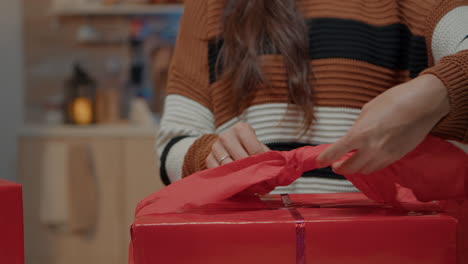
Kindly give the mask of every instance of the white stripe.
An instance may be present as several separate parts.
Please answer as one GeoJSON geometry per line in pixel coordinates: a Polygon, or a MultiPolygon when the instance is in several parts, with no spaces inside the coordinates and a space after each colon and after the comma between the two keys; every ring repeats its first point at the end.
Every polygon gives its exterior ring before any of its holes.
{"type": "Polygon", "coordinates": [[[292,193],[292,185],[288,185],[290,186],[280,186],[274,189],[270,194],[279,194],[292,193]]]}
{"type": "Polygon", "coordinates": [[[352,183],[346,180],[329,179],[309,177],[304,177],[298,179],[290,185],[285,187],[278,187],[271,193],[275,194],[284,193],[336,193],[359,192],[352,184],[352,183]]]}
{"type": "Polygon", "coordinates": [[[338,192],[356,192],[357,190],[350,182],[350,186],[345,186],[347,187],[332,185],[330,184],[326,185],[314,184],[306,185],[302,185],[295,183],[293,183],[293,190],[296,191],[305,191],[313,189],[323,190],[324,191],[337,193],[338,192]]]}
{"type": "Polygon", "coordinates": [[[448,142],[449,142],[462,150],[466,153],[468,153],[468,144],[460,143],[462,142],[452,141],[448,140],[448,142]]]}
{"type": "Polygon", "coordinates": [[[178,136],[190,136],[195,137],[182,140],[172,147],[166,160],[166,171],[171,180],[180,179],[184,158],[188,148],[192,145],[196,138],[204,134],[209,134],[214,132],[214,117],[211,111],[197,102],[183,96],[177,95],[168,95],[165,101],[164,114],[161,122],[158,136],[156,146],[158,157],[161,157],[163,151],[170,140],[178,136]]]}
{"type": "Polygon", "coordinates": [[[336,179],[316,178],[314,177],[302,177],[304,178],[299,178],[296,182],[298,186],[307,187],[311,185],[334,186],[339,187],[352,187],[352,186],[349,181],[342,180],[336,179]]]}
{"type": "Polygon", "coordinates": [[[164,114],[161,121],[159,133],[157,141],[157,150],[159,157],[167,144],[172,138],[183,135],[198,136],[205,134],[213,133],[214,129],[214,117],[210,110],[195,101],[179,95],[168,95],[165,101],[164,114]]]}
{"type": "Polygon", "coordinates": [[[432,50],[435,63],[437,63],[441,58],[445,56],[454,54],[459,51],[468,49],[468,45],[466,40],[461,44],[460,44],[463,39],[468,35],[468,6],[462,6],[454,9],[447,13],[439,22],[436,27],[434,31],[431,46],[432,44],[432,50]]]}
{"type": "Polygon", "coordinates": [[[166,171],[171,182],[174,182],[182,178],[182,168],[185,155],[190,147],[199,137],[188,137],[190,138],[185,138],[176,143],[170,150],[167,156],[166,162],[165,167],[166,165],[166,171]]]}
{"type": "Polygon", "coordinates": [[[168,95],[166,98],[163,117],[161,121],[162,128],[176,124],[180,126],[184,126],[192,129],[200,131],[202,133],[211,133],[214,129],[214,117],[211,111],[205,107],[198,103],[192,100],[182,96],[178,95],[168,95]]]}
{"type": "Polygon", "coordinates": [[[270,194],[282,194],[286,193],[293,194],[302,194],[323,193],[343,193],[360,192],[356,189],[343,190],[341,189],[322,189],[318,187],[302,188],[300,188],[294,187],[294,184],[291,185],[286,187],[279,187],[272,191],[270,194]]]}
{"type": "Polygon", "coordinates": [[[279,141],[284,142],[298,141],[311,144],[326,144],[334,142],[344,135],[351,127],[360,114],[360,109],[333,107],[318,107],[314,108],[315,111],[316,121],[306,133],[301,138],[302,118],[302,112],[297,106],[290,106],[286,103],[272,103],[252,106],[246,109],[240,117],[235,117],[222,125],[215,131],[218,133],[227,130],[241,120],[250,124],[254,129],[260,141],[266,143],[279,141]]]}

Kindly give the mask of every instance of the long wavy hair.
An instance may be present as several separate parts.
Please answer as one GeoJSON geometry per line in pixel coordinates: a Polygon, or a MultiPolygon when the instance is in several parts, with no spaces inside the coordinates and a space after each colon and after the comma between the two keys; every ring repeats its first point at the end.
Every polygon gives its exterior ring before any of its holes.
{"type": "Polygon", "coordinates": [[[307,28],[304,20],[297,10],[295,0],[227,0],[223,18],[224,32],[222,36],[223,44],[220,51],[220,55],[217,64],[223,68],[221,77],[231,85],[236,109],[241,109],[252,93],[259,87],[269,83],[265,79],[258,61],[258,56],[264,54],[282,54],[288,77],[288,88],[289,102],[298,106],[304,112],[304,128],[308,128],[314,120],[313,107],[313,88],[311,84],[312,76],[308,51],[308,45],[307,28]]]}

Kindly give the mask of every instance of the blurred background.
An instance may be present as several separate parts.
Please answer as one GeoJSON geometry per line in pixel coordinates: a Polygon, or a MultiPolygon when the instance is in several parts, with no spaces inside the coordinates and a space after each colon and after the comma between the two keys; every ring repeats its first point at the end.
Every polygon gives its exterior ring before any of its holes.
{"type": "Polygon", "coordinates": [[[163,104],[168,70],[183,8],[180,0],[0,0],[0,7],[0,111],[0,120],[2,125],[0,157],[0,177],[23,184],[26,264],[83,263],[126,264],[129,241],[129,230],[137,201],[162,187],[158,174],[154,145],[163,104]]]}

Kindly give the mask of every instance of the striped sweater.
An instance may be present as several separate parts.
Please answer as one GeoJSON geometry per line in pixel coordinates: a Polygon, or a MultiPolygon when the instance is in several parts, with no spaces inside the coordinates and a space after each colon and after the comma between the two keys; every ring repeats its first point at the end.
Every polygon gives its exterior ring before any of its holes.
{"type": "MultiPolygon", "coordinates": [[[[206,167],[205,160],[217,138],[217,134],[228,129],[240,121],[250,123],[260,140],[272,149],[286,150],[301,146],[333,143],[349,130],[359,115],[364,104],[386,90],[421,74],[429,73],[438,76],[447,87],[452,111],[431,132],[448,140],[458,141],[458,145],[466,150],[468,139],[468,1],[444,0],[297,0],[297,5],[308,26],[310,63],[314,76],[316,121],[305,134],[301,136],[302,114],[296,106],[288,104],[287,76],[281,55],[269,54],[261,55],[258,59],[264,75],[271,85],[259,88],[249,105],[241,110],[241,116],[231,108],[232,101],[231,90],[227,83],[216,75],[216,63],[222,43],[219,37],[222,33],[222,16],[225,0],[186,0],[184,13],[171,67],[166,102],[157,143],[157,151],[160,158],[161,179],[167,184],[206,167]]],[[[276,191],[295,193],[352,192],[356,189],[341,176],[333,174],[329,168],[306,174],[290,186],[280,188],[276,191]]]]}

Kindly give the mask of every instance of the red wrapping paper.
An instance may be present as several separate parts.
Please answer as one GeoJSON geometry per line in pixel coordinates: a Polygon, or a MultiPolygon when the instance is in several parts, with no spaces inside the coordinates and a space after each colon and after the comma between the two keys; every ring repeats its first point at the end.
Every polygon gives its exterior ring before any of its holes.
{"type": "Polygon", "coordinates": [[[0,179],[0,263],[11,264],[24,264],[24,250],[23,227],[23,219],[22,196],[21,185],[3,180],[0,179]]]}
{"type": "Polygon", "coordinates": [[[302,263],[333,264],[337,263],[356,264],[401,264],[455,264],[456,230],[456,220],[444,214],[436,214],[431,211],[423,213],[411,213],[382,206],[365,198],[361,193],[352,194],[329,194],[291,195],[289,207],[286,207],[278,196],[271,196],[266,202],[251,198],[228,200],[177,213],[170,213],[159,215],[148,215],[137,217],[132,227],[132,242],[133,250],[130,256],[131,263],[138,264],[169,263],[215,264],[253,264],[264,263],[275,264],[302,263]],[[303,263],[297,258],[298,221],[291,213],[293,207],[304,219],[303,263]]]}
{"type": "MultiPolygon", "coordinates": [[[[286,152],[272,151],[233,162],[226,165],[196,173],[165,188],[151,195],[139,203],[136,210],[138,215],[173,212],[184,209],[195,208],[205,204],[221,201],[236,195],[264,194],[269,192],[278,186],[286,186],[292,183],[305,172],[316,168],[316,158],[328,145],[322,145],[317,147],[305,147],[286,152]]],[[[368,197],[378,202],[386,203],[399,207],[402,203],[416,201],[417,197],[421,201],[443,200],[461,198],[465,195],[464,184],[465,180],[468,176],[468,155],[461,150],[444,140],[434,137],[429,137],[413,151],[387,168],[368,175],[361,174],[345,175],[352,183],[368,197]]],[[[351,157],[351,153],[344,158],[351,157]]]]}

